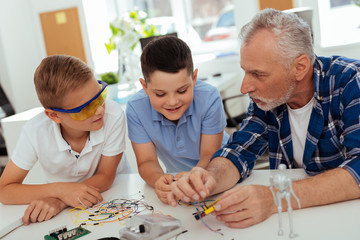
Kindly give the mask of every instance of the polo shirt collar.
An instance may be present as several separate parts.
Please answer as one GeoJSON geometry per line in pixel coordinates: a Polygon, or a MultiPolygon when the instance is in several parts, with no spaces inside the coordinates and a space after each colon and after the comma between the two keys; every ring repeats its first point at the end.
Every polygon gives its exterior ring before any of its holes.
{"type": "MultiPolygon", "coordinates": [[[[57,145],[59,152],[66,151],[68,151],[69,147],[67,142],[64,139],[61,133],[60,124],[58,124],[52,121],[52,125],[55,141],[57,145]]],[[[88,144],[90,144],[90,151],[92,150],[92,146],[94,146],[98,144],[103,142],[105,139],[104,127],[103,127],[96,131],[90,131],[89,137],[90,141],[87,141],[87,142],[83,150],[85,149],[88,144]]]]}

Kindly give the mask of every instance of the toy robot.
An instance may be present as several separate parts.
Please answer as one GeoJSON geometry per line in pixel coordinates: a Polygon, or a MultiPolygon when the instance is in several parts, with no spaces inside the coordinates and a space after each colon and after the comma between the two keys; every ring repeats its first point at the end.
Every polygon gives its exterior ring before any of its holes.
{"type": "Polygon", "coordinates": [[[292,188],[292,180],[288,177],[285,175],[284,170],[286,169],[286,165],[284,164],[280,164],[279,167],[280,172],[279,173],[275,175],[270,177],[270,189],[274,198],[275,204],[278,208],[279,226],[278,236],[282,236],[283,234],[282,223],[282,215],[281,217],[282,209],[282,199],[285,198],[287,202],[288,207],[289,221],[290,229],[289,238],[293,238],[297,236],[293,231],[292,213],[291,200],[291,196],[292,194],[297,201],[299,208],[301,208],[299,199],[297,197],[294,192],[292,188]],[[275,197],[274,188],[275,188],[279,189],[278,190],[275,197]]]}

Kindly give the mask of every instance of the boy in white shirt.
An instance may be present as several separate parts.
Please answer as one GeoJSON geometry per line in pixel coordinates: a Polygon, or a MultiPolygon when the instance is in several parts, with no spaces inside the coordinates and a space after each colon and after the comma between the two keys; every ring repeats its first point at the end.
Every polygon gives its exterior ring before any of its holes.
{"type": "Polygon", "coordinates": [[[125,114],[116,103],[106,99],[106,83],[96,80],[92,71],[85,63],[75,57],[63,55],[56,55],[44,58],[34,73],[34,81],[38,97],[45,110],[25,124],[15,149],[0,179],[0,202],[4,204],[29,204],[22,219],[25,225],[31,222],[41,222],[51,218],[68,206],[77,207],[89,207],[103,200],[100,193],[110,188],[115,178],[117,172],[128,172],[128,165],[126,159],[121,160],[125,147],[125,114]],[[42,167],[48,183],[36,185],[21,184],[24,179],[37,160],[42,167]]]}

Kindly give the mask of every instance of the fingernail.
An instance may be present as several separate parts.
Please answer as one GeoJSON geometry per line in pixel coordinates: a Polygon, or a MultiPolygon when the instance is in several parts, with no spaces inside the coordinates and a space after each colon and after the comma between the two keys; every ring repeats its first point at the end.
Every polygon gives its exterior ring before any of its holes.
{"type": "Polygon", "coordinates": [[[176,202],[172,202],[171,204],[173,207],[177,207],[175,206],[177,205],[176,202]]]}
{"type": "Polygon", "coordinates": [[[194,194],[192,198],[197,201],[198,199],[199,201],[199,196],[196,194],[194,194]]]}
{"type": "Polygon", "coordinates": [[[183,200],[185,202],[189,202],[191,200],[187,197],[184,197],[183,200]]]}
{"type": "Polygon", "coordinates": [[[205,198],[206,197],[206,193],[204,191],[200,191],[200,194],[202,198],[205,198]]]}
{"type": "Polygon", "coordinates": [[[221,210],[221,206],[218,204],[217,203],[214,207],[215,210],[217,211],[221,210]]]}

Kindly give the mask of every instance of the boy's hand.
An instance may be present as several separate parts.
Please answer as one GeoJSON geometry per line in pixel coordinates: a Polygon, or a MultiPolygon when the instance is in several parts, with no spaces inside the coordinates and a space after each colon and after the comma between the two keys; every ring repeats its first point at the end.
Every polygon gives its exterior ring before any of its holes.
{"type": "Polygon", "coordinates": [[[68,182],[66,183],[59,183],[60,185],[60,190],[59,188],[60,193],[59,198],[66,204],[73,207],[79,207],[86,208],[90,207],[99,202],[103,201],[103,199],[98,189],[90,185],[89,185],[82,183],[68,182]]]}
{"type": "Polygon", "coordinates": [[[210,194],[215,188],[216,184],[215,179],[211,176],[209,172],[202,168],[198,167],[194,167],[190,172],[184,173],[182,177],[175,182],[171,183],[171,193],[167,194],[168,204],[169,204],[175,207],[177,204],[176,199],[180,199],[185,202],[198,201],[205,198],[210,195],[210,194]]]}
{"type": "Polygon", "coordinates": [[[45,198],[37,200],[35,200],[31,202],[26,210],[22,219],[22,220],[25,226],[32,222],[39,222],[46,221],[50,219],[54,216],[56,215],[62,210],[68,206],[58,198],[54,198],[48,197],[50,198],[45,198]]]}
{"type": "Polygon", "coordinates": [[[155,193],[156,193],[158,197],[163,203],[168,204],[167,197],[168,193],[170,193],[171,189],[171,188],[170,184],[172,183],[174,178],[172,175],[168,174],[165,174],[160,177],[159,177],[155,183],[155,193]]]}

